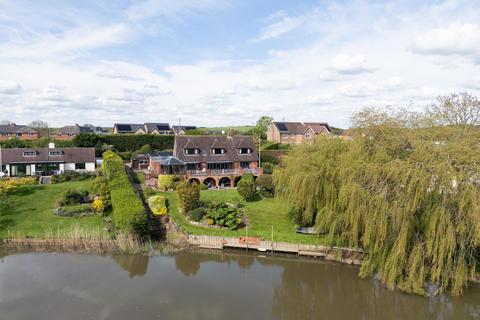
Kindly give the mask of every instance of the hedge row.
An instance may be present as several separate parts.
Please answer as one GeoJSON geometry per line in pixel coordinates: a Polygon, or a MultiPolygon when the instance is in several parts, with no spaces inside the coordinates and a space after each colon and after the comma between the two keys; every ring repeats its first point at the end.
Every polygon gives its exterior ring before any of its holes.
{"type": "Polygon", "coordinates": [[[137,135],[132,134],[122,135],[97,135],[89,133],[82,133],[74,138],[73,143],[78,147],[97,147],[103,144],[112,145],[115,150],[119,152],[135,151],[146,145],[150,145],[151,149],[159,150],[172,149],[174,144],[174,135],[155,135],[151,134],[137,135]]]}
{"type": "Polygon", "coordinates": [[[115,152],[108,151],[103,154],[103,167],[108,181],[108,185],[110,192],[113,211],[113,220],[117,228],[124,232],[134,232],[141,235],[145,235],[148,231],[147,224],[147,216],[142,202],[135,192],[129,180],[124,167],[123,161],[115,152]]]}

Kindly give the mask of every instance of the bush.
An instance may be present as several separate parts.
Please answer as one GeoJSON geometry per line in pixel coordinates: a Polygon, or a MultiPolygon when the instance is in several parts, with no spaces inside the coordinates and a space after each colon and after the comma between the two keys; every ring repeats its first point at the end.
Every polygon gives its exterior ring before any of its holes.
{"type": "Polygon", "coordinates": [[[157,186],[159,190],[163,191],[167,191],[174,188],[175,181],[177,177],[174,175],[159,175],[157,182],[157,186]]]}
{"type": "Polygon", "coordinates": [[[65,182],[70,181],[84,181],[89,179],[93,179],[96,175],[95,173],[91,172],[84,172],[70,171],[66,171],[66,172],[59,174],[53,175],[51,178],[51,183],[53,184],[65,182]]]}
{"type": "Polygon", "coordinates": [[[255,184],[254,180],[253,175],[249,174],[244,174],[238,183],[237,188],[237,190],[240,195],[245,200],[247,201],[252,200],[255,194],[255,184]]]}
{"type": "Polygon", "coordinates": [[[262,194],[262,195],[273,196],[275,188],[273,182],[272,176],[268,174],[264,174],[260,176],[259,176],[255,182],[257,186],[260,190],[262,194]]]}
{"type": "Polygon", "coordinates": [[[268,162],[264,162],[262,165],[264,175],[265,174],[272,174],[273,172],[274,165],[272,163],[268,162]]]}
{"type": "Polygon", "coordinates": [[[205,183],[200,183],[200,185],[198,186],[201,191],[209,190],[208,189],[207,185],[203,184],[205,183]]]}
{"type": "Polygon", "coordinates": [[[103,156],[103,168],[108,181],[108,186],[110,193],[113,212],[113,219],[115,224],[118,229],[124,232],[136,232],[137,234],[144,235],[148,232],[147,225],[147,217],[142,202],[135,192],[130,182],[126,173],[123,161],[117,154],[111,151],[106,151],[103,156]]]}
{"type": "Polygon", "coordinates": [[[81,204],[66,206],[58,208],[55,210],[55,214],[59,216],[69,217],[84,216],[93,214],[93,211],[91,206],[87,203],[83,204],[81,204]]]}
{"type": "Polygon", "coordinates": [[[164,196],[153,196],[148,199],[148,203],[151,210],[154,215],[158,215],[160,216],[165,215],[168,213],[167,200],[164,196]]]}
{"type": "Polygon", "coordinates": [[[145,187],[143,191],[144,197],[144,198],[148,198],[157,194],[157,192],[154,188],[150,187],[146,187],[146,189],[145,187]]]}
{"type": "Polygon", "coordinates": [[[23,177],[25,178],[21,178],[11,179],[13,178],[5,179],[1,179],[0,182],[0,196],[5,195],[14,191],[19,187],[25,185],[33,185],[38,183],[38,179],[35,177],[23,177]]]}
{"type": "Polygon", "coordinates": [[[242,222],[242,212],[238,209],[228,205],[224,202],[212,202],[207,205],[206,213],[205,215],[207,219],[213,220],[215,224],[219,226],[226,227],[232,230],[236,229],[242,222]]]}
{"type": "Polygon", "coordinates": [[[62,195],[61,199],[58,201],[58,205],[61,206],[67,206],[77,204],[88,203],[89,201],[89,195],[87,190],[81,190],[67,189],[62,195]]]}
{"type": "Polygon", "coordinates": [[[189,183],[185,180],[180,182],[177,188],[177,193],[180,203],[181,208],[184,214],[186,214],[191,210],[199,206],[200,192],[198,185],[189,183]]]}
{"type": "Polygon", "coordinates": [[[139,184],[144,184],[145,182],[145,176],[144,172],[139,172],[133,171],[132,174],[132,179],[134,183],[139,184]]]}
{"type": "Polygon", "coordinates": [[[106,209],[106,207],[105,202],[100,198],[98,198],[94,200],[91,206],[92,206],[93,210],[98,213],[104,213],[106,209]]]}
{"type": "Polygon", "coordinates": [[[204,208],[198,207],[200,208],[196,208],[190,211],[189,212],[188,214],[193,221],[197,222],[201,221],[205,214],[205,212],[204,208]]]}

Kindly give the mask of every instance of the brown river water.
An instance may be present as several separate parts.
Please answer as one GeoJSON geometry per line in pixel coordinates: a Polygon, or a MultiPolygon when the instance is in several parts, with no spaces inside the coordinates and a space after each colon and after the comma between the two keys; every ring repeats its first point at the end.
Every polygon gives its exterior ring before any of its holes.
{"type": "Polygon", "coordinates": [[[387,290],[375,279],[359,279],[357,267],[319,260],[286,256],[261,256],[239,252],[217,252],[196,250],[168,255],[150,257],[137,255],[105,256],[90,254],[52,253],[4,253],[0,261],[0,320],[10,320],[33,319],[37,320],[114,319],[277,319],[480,319],[480,287],[475,285],[465,291],[462,297],[444,297],[426,298],[387,290]]]}

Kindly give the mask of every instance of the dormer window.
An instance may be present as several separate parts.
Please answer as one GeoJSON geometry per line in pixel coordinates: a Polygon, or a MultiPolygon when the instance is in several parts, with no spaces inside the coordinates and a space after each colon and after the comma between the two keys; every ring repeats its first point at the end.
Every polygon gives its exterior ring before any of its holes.
{"type": "Polygon", "coordinates": [[[37,151],[24,151],[23,154],[24,157],[36,157],[37,155],[37,151]]]}
{"type": "Polygon", "coordinates": [[[239,148],[238,151],[239,154],[251,154],[253,150],[250,148],[239,148]]]}
{"type": "Polygon", "coordinates": [[[212,150],[212,154],[218,155],[222,154],[226,154],[226,150],[223,148],[213,148],[212,150]]]}
{"type": "Polygon", "coordinates": [[[49,151],[49,156],[61,156],[63,155],[63,151],[59,150],[54,150],[56,151],[49,151]]]}
{"type": "Polygon", "coordinates": [[[195,148],[187,148],[185,149],[184,150],[184,154],[187,155],[199,155],[201,151],[199,150],[201,149],[195,148]]]}

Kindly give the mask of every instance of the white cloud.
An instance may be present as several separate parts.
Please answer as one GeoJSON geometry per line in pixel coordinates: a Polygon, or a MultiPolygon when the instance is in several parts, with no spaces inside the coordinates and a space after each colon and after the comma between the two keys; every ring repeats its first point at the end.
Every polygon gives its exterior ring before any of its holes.
{"type": "Polygon", "coordinates": [[[269,39],[276,38],[280,36],[290,32],[300,27],[306,21],[306,16],[296,16],[294,17],[290,16],[283,11],[279,11],[268,18],[269,24],[263,27],[258,36],[253,40],[257,41],[261,41],[269,39]]]}
{"type": "Polygon", "coordinates": [[[195,11],[202,11],[213,7],[224,6],[224,0],[177,0],[173,1],[163,0],[147,0],[140,2],[134,4],[128,8],[127,13],[128,18],[132,20],[139,20],[157,16],[169,16],[178,17],[182,14],[195,11]]]}
{"type": "Polygon", "coordinates": [[[13,95],[18,94],[20,93],[22,89],[19,83],[14,81],[0,79],[0,94],[7,95],[13,95]]]}
{"type": "Polygon", "coordinates": [[[352,75],[364,73],[370,73],[374,71],[373,67],[368,65],[366,60],[364,56],[359,54],[352,55],[342,54],[337,54],[332,60],[331,65],[333,69],[337,72],[341,74],[348,75],[352,75]]]}
{"type": "Polygon", "coordinates": [[[423,54],[446,55],[463,55],[476,57],[480,57],[480,25],[467,23],[463,24],[452,24],[445,28],[437,28],[429,30],[416,38],[413,45],[414,52],[423,54]]]}

